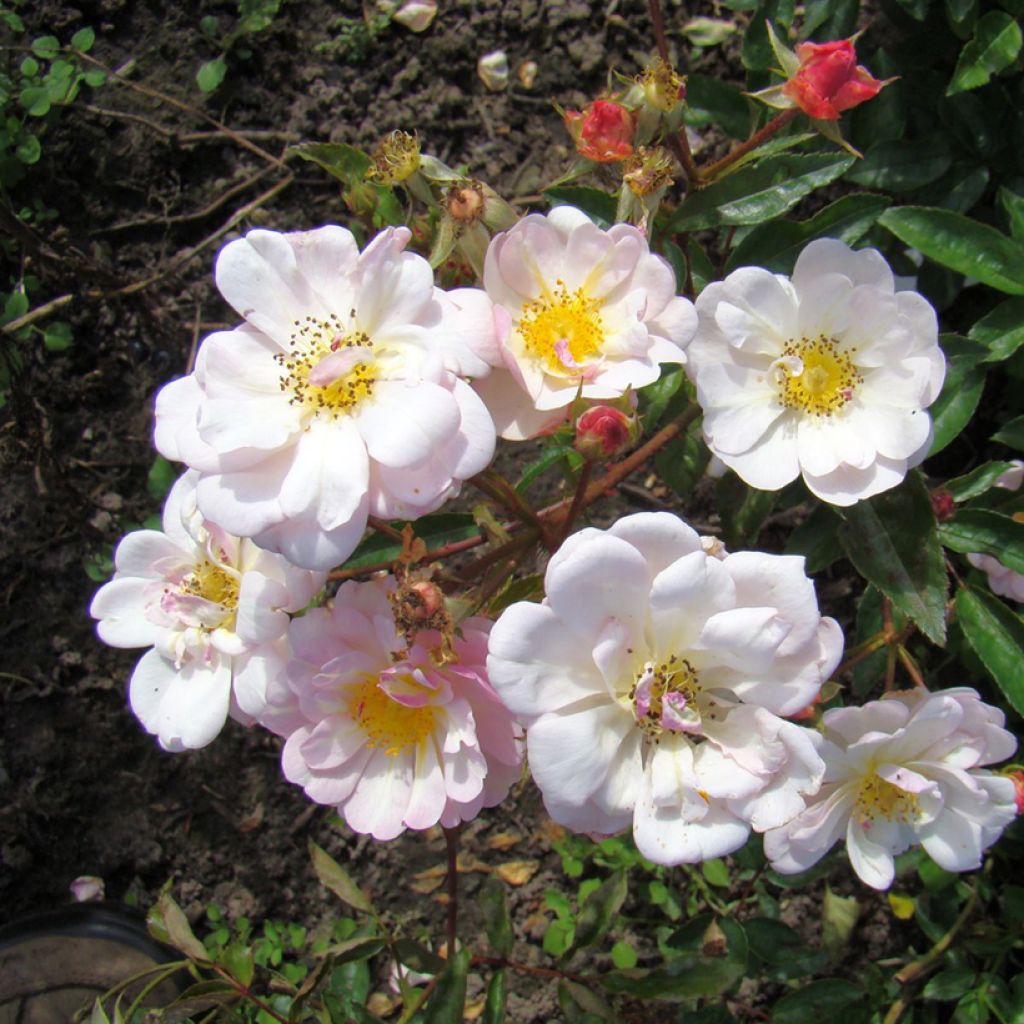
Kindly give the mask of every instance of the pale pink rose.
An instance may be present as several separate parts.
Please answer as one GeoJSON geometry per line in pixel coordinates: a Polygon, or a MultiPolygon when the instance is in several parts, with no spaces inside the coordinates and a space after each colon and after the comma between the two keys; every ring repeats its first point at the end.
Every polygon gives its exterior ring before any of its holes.
{"type": "Polygon", "coordinates": [[[434,287],[431,269],[422,257],[403,251],[411,235],[406,228],[386,228],[360,253],[349,230],[328,225],[312,231],[284,234],[258,229],[227,245],[218,256],[215,275],[219,290],[246,322],[235,330],[211,334],[199,348],[194,374],[163,387],[156,402],[156,445],[163,454],[201,471],[198,505],[210,519],[307,569],[327,569],[344,560],[360,542],[369,516],[414,519],[434,510],[459,491],[462,481],[485,468],[492,457],[496,433],[487,410],[461,375],[487,373],[487,367],[470,346],[487,348],[494,331],[491,303],[481,291],[469,289],[446,293],[434,287]]]}
{"type": "Polygon", "coordinates": [[[809,244],[798,257],[792,278],[755,267],[743,267],[705,288],[696,302],[701,324],[688,350],[687,371],[695,382],[705,437],[712,453],[754,488],[776,491],[801,475],[809,490],[825,501],[843,507],[896,486],[925,457],[932,441],[931,419],[925,410],[939,395],[946,370],[934,310],[919,293],[895,290],[892,271],[879,252],[870,249],[854,251],[835,239],[819,239],[809,244]]]}
{"type": "Polygon", "coordinates": [[[823,716],[824,738],[818,749],[826,764],[825,784],[803,812],[785,825],[765,834],[765,851],[777,871],[794,874],[810,868],[843,837],[853,869],[865,883],[877,889],[887,889],[894,879],[894,856],[918,844],[945,870],[958,872],[980,867],[983,853],[1017,814],[1013,779],[984,769],[1013,755],[1017,740],[1004,727],[1004,713],[982,702],[973,689],[958,688],[930,693],[923,689],[893,693],[863,706],[828,710],[823,716]]]}
{"type": "MultiPolygon", "coordinates": [[[[1009,568],[993,556],[979,553],[971,553],[966,556],[971,565],[987,573],[989,586],[993,593],[1024,604],[1024,575],[1009,568]]],[[[993,486],[1010,491],[1017,491],[1024,480],[1024,460],[1011,460],[1011,468],[1006,470],[997,480],[993,486]]]]}
{"type": "Polygon", "coordinates": [[[578,209],[562,206],[545,215],[531,214],[492,240],[485,258],[484,287],[494,303],[499,345],[483,355],[498,369],[475,386],[486,402],[502,438],[519,439],[535,436],[565,420],[576,395],[599,400],[614,398],[658,380],[661,363],[680,363],[698,322],[692,303],[676,295],[675,273],[664,259],[651,253],[643,233],[624,223],[602,231],[578,209]]]}
{"type": "Polygon", "coordinates": [[[163,511],[163,531],[143,530],[126,535],[115,552],[115,575],[95,595],[90,610],[102,640],[118,648],[153,647],[139,662],[129,682],[131,709],[165,749],[174,751],[205,746],[217,736],[228,715],[248,725],[265,709],[267,680],[284,666],[289,613],[301,611],[324,585],[325,574],[303,570],[245,540],[234,537],[201,516],[196,505],[197,472],[189,471],[172,486],[163,511]]]}
{"type": "Polygon", "coordinates": [[[490,634],[488,670],[493,687],[526,727],[530,769],[553,819],[575,831],[609,834],[631,827],[639,851],[661,864],[691,863],[729,853],[744,843],[752,827],[759,832],[782,824],[803,810],[805,799],[816,791],[825,767],[816,753],[814,732],[782,720],[811,702],[842,656],[842,634],[836,622],[820,616],[812,583],[804,574],[803,559],[748,552],[707,554],[700,537],[673,514],[647,513],[623,517],[606,532],[588,528],[569,538],[547,565],[544,603],[516,603],[503,612],[490,634]]]}
{"type": "Polygon", "coordinates": [[[405,654],[388,598],[395,583],[390,579],[343,584],[329,608],[316,608],[291,624],[292,656],[285,680],[278,680],[264,724],[286,737],[282,758],[283,773],[317,803],[335,805],[353,830],[391,840],[405,829],[425,829],[439,823],[450,828],[501,802],[520,774],[522,744],[518,727],[488,682],[485,670],[488,620],[464,619],[454,645],[458,661],[439,666],[432,653],[442,638],[434,631],[420,631],[405,654]]]}

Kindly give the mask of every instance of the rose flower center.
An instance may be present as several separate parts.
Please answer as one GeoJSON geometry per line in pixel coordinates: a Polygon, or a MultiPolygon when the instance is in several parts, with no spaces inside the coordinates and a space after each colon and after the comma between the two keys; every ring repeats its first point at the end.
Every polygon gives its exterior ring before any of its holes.
{"type": "Polygon", "coordinates": [[[518,324],[518,330],[527,353],[541,364],[546,372],[565,377],[578,377],[586,367],[588,361],[601,352],[605,338],[598,302],[588,296],[583,288],[570,293],[564,283],[558,280],[556,293],[525,303],[518,324]]]}
{"type": "Polygon", "coordinates": [[[861,783],[857,796],[856,811],[862,827],[869,829],[876,818],[907,823],[913,821],[917,816],[919,809],[917,798],[912,794],[881,778],[877,774],[873,774],[861,783]]]}
{"type": "Polygon", "coordinates": [[[697,701],[701,688],[695,671],[689,661],[674,654],[665,661],[658,664],[646,662],[629,691],[629,696],[637,723],[647,738],[657,743],[664,732],[701,733],[701,714],[697,701]]]}
{"type": "Polygon", "coordinates": [[[829,416],[851,401],[857,387],[863,381],[852,359],[853,349],[841,352],[835,339],[820,336],[815,339],[792,340],[787,343],[781,356],[773,365],[780,400],[783,406],[817,416],[829,416]]]}
{"type": "Polygon", "coordinates": [[[303,406],[311,417],[322,416],[333,418],[350,413],[373,395],[373,388],[379,377],[374,348],[368,336],[363,331],[347,330],[333,313],[328,321],[307,317],[304,322],[296,321],[287,352],[276,353],[274,357],[281,367],[280,388],[282,392],[290,392],[289,404],[303,406]]]}
{"type": "Polygon", "coordinates": [[[347,708],[349,714],[361,727],[366,737],[367,745],[372,748],[383,748],[385,755],[394,756],[411,747],[419,747],[434,733],[436,726],[436,712],[432,706],[409,706],[396,700],[381,687],[377,678],[370,676],[353,689],[347,708]]]}
{"type": "Polygon", "coordinates": [[[219,627],[233,628],[239,598],[239,580],[224,568],[208,560],[196,564],[191,572],[181,581],[180,590],[182,594],[198,598],[222,607],[225,613],[223,620],[219,623],[219,627]]]}

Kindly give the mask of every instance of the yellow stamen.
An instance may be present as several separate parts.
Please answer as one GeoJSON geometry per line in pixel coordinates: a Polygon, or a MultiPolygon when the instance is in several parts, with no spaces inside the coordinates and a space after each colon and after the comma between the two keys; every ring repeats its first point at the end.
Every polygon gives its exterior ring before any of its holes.
{"type": "Polygon", "coordinates": [[[601,353],[605,339],[598,301],[587,296],[583,287],[571,293],[562,281],[558,281],[556,291],[525,304],[518,325],[518,329],[527,353],[542,364],[546,372],[565,377],[579,377],[587,361],[601,353]]]}
{"type": "Polygon", "coordinates": [[[354,688],[347,708],[349,715],[362,727],[367,739],[367,746],[374,748],[383,748],[385,755],[394,756],[409,748],[421,746],[436,729],[436,711],[432,706],[409,707],[394,700],[380,685],[376,677],[369,677],[354,688]]]}
{"type": "Polygon", "coordinates": [[[862,782],[857,795],[856,812],[862,825],[867,828],[877,818],[908,823],[917,818],[919,807],[917,797],[873,773],[862,782]]]}
{"type": "Polygon", "coordinates": [[[239,580],[224,568],[206,560],[194,565],[193,571],[182,580],[180,587],[182,592],[221,606],[225,609],[225,618],[220,624],[220,628],[234,629],[239,593],[239,580]]]}
{"type": "Polygon", "coordinates": [[[840,351],[837,340],[823,336],[813,339],[789,340],[775,365],[780,400],[783,406],[805,412],[815,416],[829,416],[840,409],[853,398],[856,388],[863,381],[851,357],[856,350],[840,351]]]}

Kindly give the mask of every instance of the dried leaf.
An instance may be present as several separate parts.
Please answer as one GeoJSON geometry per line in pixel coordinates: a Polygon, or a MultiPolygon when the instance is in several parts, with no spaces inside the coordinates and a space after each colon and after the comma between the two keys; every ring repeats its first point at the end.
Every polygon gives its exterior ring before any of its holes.
{"type": "Polygon", "coordinates": [[[518,886],[526,884],[534,875],[539,867],[539,862],[532,860],[515,860],[499,866],[495,869],[499,877],[508,884],[518,886]]]}
{"type": "Polygon", "coordinates": [[[501,851],[508,849],[520,842],[523,838],[521,834],[515,831],[507,831],[493,834],[487,838],[486,845],[489,849],[501,851]]]}

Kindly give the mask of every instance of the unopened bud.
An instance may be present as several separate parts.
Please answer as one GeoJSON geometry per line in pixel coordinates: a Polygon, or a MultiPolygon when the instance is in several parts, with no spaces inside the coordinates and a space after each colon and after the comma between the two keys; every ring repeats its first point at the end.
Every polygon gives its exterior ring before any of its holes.
{"type": "Polygon", "coordinates": [[[672,184],[671,174],[674,169],[674,162],[668,151],[660,147],[647,148],[639,147],[635,154],[628,159],[624,166],[623,180],[634,194],[641,198],[652,194],[662,188],[672,184]]]}
{"type": "Polygon", "coordinates": [[[482,188],[479,183],[472,181],[466,181],[454,184],[449,188],[445,196],[445,207],[449,215],[460,224],[472,224],[484,213],[485,196],[482,188]]]}
{"type": "Polygon", "coordinates": [[[950,521],[956,513],[956,502],[951,492],[944,488],[938,488],[930,493],[931,502],[936,519],[940,523],[950,521]]]}
{"type": "Polygon", "coordinates": [[[418,138],[414,135],[396,129],[379,142],[372,154],[373,165],[366,173],[366,177],[386,185],[393,185],[403,181],[417,171],[420,161],[420,147],[418,138]]]}
{"type": "Polygon", "coordinates": [[[587,460],[598,461],[612,459],[628,450],[636,441],[639,431],[638,419],[613,405],[599,405],[586,410],[576,421],[576,432],[575,447],[587,460]]]}
{"type": "Polygon", "coordinates": [[[578,152],[583,156],[597,162],[614,162],[624,160],[632,154],[636,120],[632,112],[617,102],[606,100],[596,100],[583,111],[566,111],[563,116],[567,128],[574,140],[578,152]]]}
{"type": "Polygon", "coordinates": [[[651,64],[637,80],[642,87],[645,100],[650,106],[665,112],[671,112],[686,96],[686,77],[679,75],[664,59],[658,58],[651,64]]]}

